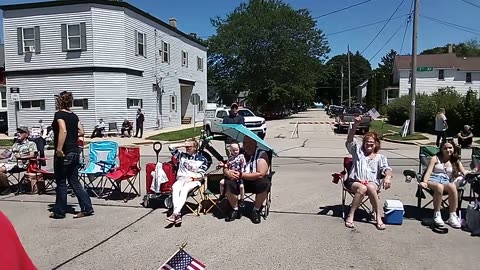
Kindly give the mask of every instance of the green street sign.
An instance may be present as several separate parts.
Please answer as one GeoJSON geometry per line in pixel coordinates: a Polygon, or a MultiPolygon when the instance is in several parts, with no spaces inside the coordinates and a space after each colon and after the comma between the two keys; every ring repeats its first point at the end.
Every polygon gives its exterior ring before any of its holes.
{"type": "Polygon", "coordinates": [[[433,71],[433,67],[417,67],[416,71],[417,70],[419,72],[433,71]]]}

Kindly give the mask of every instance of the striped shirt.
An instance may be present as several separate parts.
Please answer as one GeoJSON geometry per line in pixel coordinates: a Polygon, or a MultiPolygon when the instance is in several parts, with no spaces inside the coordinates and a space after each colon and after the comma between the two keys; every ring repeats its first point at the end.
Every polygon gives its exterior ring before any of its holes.
{"type": "Polygon", "coordinates": [[[362,149],[362,145],[358,144],[355,137],[352,142],[346,142],[346,147],[348,151],[352,156],[352,167],[349,173],[349,178],[360,181],[364,181],[371,182],[375,183],[379,188],[381,184],[382,173],[383,175],[387,169],[391,171],[391,169],[388,164],[387,159],[384,155],[377,153],[372,159],[365,155],[362,149]]]}

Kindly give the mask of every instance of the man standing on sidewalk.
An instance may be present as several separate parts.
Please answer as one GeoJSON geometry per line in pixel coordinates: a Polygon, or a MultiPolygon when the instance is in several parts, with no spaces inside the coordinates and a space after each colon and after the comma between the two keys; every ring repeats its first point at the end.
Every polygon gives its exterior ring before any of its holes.
{"type": "MultiPolygon", "coordinates": [[[[223,124],[238,124],[245,125],[245,121],[243,116],[238,113],[238,104],[236,103],[232,103],[229,115],[225,116],[223,120],[223,124]]],[[[227,157],[230,157],[230,153],[229,148],[230,150],[230,144],[234,142],[234,138],[227,137],[225,141],[225,149],[227,157]]]]}
{"type": "Polygon", "coordinates": [[[134,137],[137,137],[142,138],[143,134],[143,129],[144,115],[141,110],[140,107],[137,111],[136,120],[136,133],[134,137]],[[139,130],[140,132],[140,136],[138,136],[139,134],[139,130]]]}

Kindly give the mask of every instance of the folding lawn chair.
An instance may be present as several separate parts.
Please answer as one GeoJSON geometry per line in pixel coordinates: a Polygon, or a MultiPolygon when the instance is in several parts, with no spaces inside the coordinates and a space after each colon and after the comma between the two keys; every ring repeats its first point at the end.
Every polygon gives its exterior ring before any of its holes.
{"type": "MultiPolygon", "coordinates": [[[[268,156],[268,161],[269,165],[268,174],[266,176],[270,182],[270,186],[268,190],[267,198],[263,204],[260,210],[260,214],[264,219],[265,221],[267,217],[268,217],[270,209],[272,197],[271,192],[271,184],[273,176],[275,173],[272,169],[272,161],[273,151],[269,150],[271,151],[266,151],[268,156]]],[[[254,203],[255,201],[255,197],[254,199],[255,194],[247,188],[245,188],[245,196],[244,200],[247,202],[248,201],[254,203]]]]}
{"type": "Polygon", "coordinates": [[[104,187],[104,179],[107,174],[115,167],[116,163],[116,158],[118,150],[118,144],[113,141],[99,141],[97,142],[92,142],[89,146],[89,162],[85,169],[79,171],[81,181],[84,183],[84,187],[92,191],[96,197],[102,195],[104,187]],[[94,181],[98,178],[100,178],[99,183],[95,186],[94,181]],[[101,187],[102,189],[99,195],[95,190],[101,187]]]}
{"type": "Polygon", "coordinates": [[[477,174],[480,173],[480,148],[478,147],[472,147],[471,150],[472,150],[470,168],[474,171],[476,172],[476,176],[472,179],[469,181],[470,185],[469,199],[475,201],[476,199],[476,195],[475,190],[480,190],[479,185],[480,187],[480,176],[477,174]]]}
{"type": "Polygon", "coordinates": [[[43,192],[46,193],[49,191],[51,191],[55,190],[53,186],[55,182],[55,175],[53,171],[43,168],[43,164],[45,164],[48,159],[44,157],[39,157],[37,154],[36,157],[30,159],[28,164],[26,174],[25,172],[24,177],[29,178],[32,174],[38,182],[38,180],[45,182],[44,183],[44,188],[43,192]]]}
{"type": "Polygon", "coordinates": [[[206,214],[213,210],[212,209],[216,208],[223,213],[225,213],[218,204],[220,203],[218,194],[220,194],[220,182],[224,177],[223,173],[208,173],[205,178],[205,183],[202,190],[203,196],[202,205],[203,213],[206,214]]]}
{"type": "Polygon", "coordinates": [[[133,190],[136,196],[140,196],[140,182],[138,178],[139,174],[141,169],[139,164],[140,162],[140,147],[119,147],[119,167],[115,168],[109,173],[105,175],[112,185],[112,190],[106,197],[106,199],[112,195],[115,191],[119,192],[124,202],[128,201],[129,195],[133,190]],[[127,186],[122,190],[120,185],[123,181],[127,182],[127,186]],[[135,183],[138,179],[138,191],[135,187],[135,183]],[[128,192],[125,191],[129,188],[128,192]]]}
{"type": "MultiPolygon", "coordinates": [[[[347,180],[353,164],[353,160],[352,157],[344,157],[343,165],[343,169],[341,172],[332,174],[333,179],[332,182],[336,184],[341,183],[342,189],[342,217],[345,221],[346,217],[346,203],[347,193],[354,199],[355,193],[345,187],[344,182],[347,180]]],[[[364,199],[360,204],[359,208],[363,209],[369,216],[372,220],[376,219],[374,211],[369,207],[366,203],[369,199],[368,195],[365,195],[364,199]]],[[[380,190],[377,191],[377,196],[379,196],[380,190]]],[[[347,206],[351,207],[351,203],[347,206]]]]}
{"type": "MultiPolygon", "coordinates": [[[[405,170],[403,173],[406,178],[406,182],[410,182],[414,177],[417,181],[417,192],[416,190],[418,217],[422,219],[422,211],[428,206],[433,203],[433,196],[434,192],[429,188],[424,188],[419,185],[423,179],[425,173],[431,158],[437,154],[440,150],[439,147],[433,146],[420,146],[419,153],[419,163],[418,172],[411,170],[405,170]],[[422,199],[428,200],[426,194],[429,194],[430,200],[422,205],[422,199]]],[[[458,209],[461,209],[461,204],[463,196],[464,191],[464,187],[457,187],[458,195],[458,209]]],[[[442,207],[447,208],[449,207],[448,202],[449,195],[445,190],[443,196],[446,196],[446,198],[442,200],[442,207]]]]}

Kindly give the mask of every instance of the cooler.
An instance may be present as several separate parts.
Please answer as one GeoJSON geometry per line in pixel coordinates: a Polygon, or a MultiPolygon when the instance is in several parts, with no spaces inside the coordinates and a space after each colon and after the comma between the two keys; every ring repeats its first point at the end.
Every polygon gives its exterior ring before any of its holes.
{"type": "Polygon", "coordinates": [[[384,206],[385,222],[386,224],[401,225],[403,221],[404,211],[403,203],[401,201],[397,200],[385,200],[384,206]]]}

